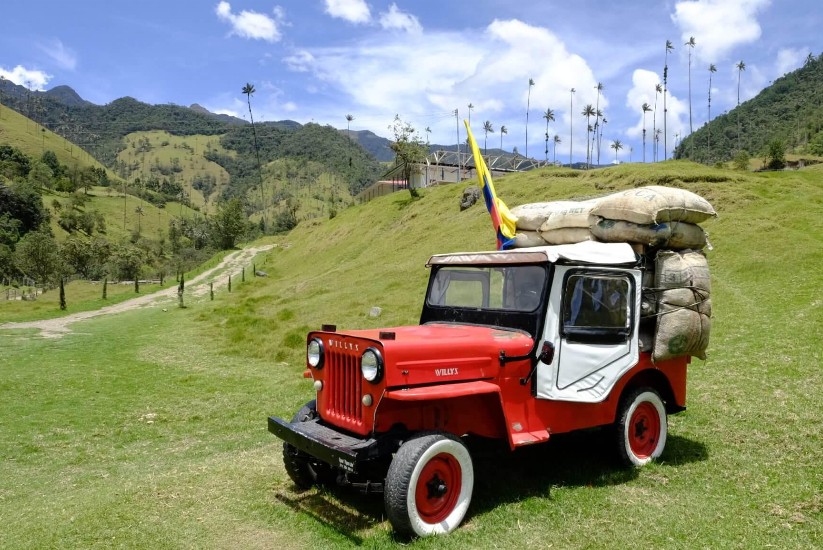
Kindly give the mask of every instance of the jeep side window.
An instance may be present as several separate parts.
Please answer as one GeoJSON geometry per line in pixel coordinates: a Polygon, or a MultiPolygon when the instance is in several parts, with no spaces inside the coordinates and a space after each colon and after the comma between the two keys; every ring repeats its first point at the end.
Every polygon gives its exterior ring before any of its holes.
{"type": "Polygon", "coordinates": [[[630,334],[631,318],[629,309],[632,287],[628,279],[622,276],[608,275],[574,274],[567,278],[563,300],[563,321],[562,325],[563,335],[570,340],[595,343],[615,343],[625,341],[630,334]]]}

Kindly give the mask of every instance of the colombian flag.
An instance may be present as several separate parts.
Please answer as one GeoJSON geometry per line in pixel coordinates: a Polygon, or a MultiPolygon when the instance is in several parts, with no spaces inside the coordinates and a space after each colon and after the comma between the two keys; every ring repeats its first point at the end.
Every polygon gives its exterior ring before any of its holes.
{"type": "Polygon", "coordinates": [[[479,148],[473,136],[468,122],[464,120],[467,131],[468,139],[471,147],[480,186],[488,212],[489,211],[496,234],[498,250],[507,249],[513,245],[515,236],[517,219],[509,210],[503,201],[497,197],[493,184],[491,175],[480,153],[479,148]]]}

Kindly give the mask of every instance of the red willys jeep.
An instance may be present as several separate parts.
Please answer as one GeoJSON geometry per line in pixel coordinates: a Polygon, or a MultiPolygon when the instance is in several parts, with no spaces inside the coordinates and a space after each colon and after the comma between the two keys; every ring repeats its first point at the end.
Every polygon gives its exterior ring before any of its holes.
{"type": "Polygon", "coordinates": [[[629,244],[591,242],[493,252],[434,255],[430,260],[431,275],[419,325],[384,329],[341,331],[330,325],[307,335],[307,377],[313,378],[316,399],[306,404],[290,422],[270,416],[268,430],[283,440],[285,469],[296,485],[305,489],[316,483],[338,483],[369,492],[383,492],[387,515],[396,532],[416,537],[447,533],[459,526],[470,505],[474,481],[472,457],[462,438],[467,435],[506,440],[511,449],[547,441],[552,434],[613,424],[617,455],[626,466],[640,466],[662,455],[667,438],[667,415],[685,410],[687,356],[652,363],[647,336],[655,319],[641,316],[644,266],[629,244]]]}

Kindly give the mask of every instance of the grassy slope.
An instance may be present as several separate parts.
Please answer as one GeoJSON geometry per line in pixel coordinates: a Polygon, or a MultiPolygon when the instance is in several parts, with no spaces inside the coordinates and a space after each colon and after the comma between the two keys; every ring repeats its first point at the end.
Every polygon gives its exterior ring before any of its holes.
{"type": "Polygon", "coordinates": [[[192,204],[205,208],[210,212],[214,213],[214,204],[222,188],[228,183],[229,175],[221,166],[205,159],[203,153],[210,148],[223,154],[227,153],[220,144],[219,136],[194,135],[188,136],[175,136],[163,131],[132,132],[123,139],[127,147],[118,154],[118,160],[131,164],[136,162],[140,168],[129,178],[140,177],[145,180],[153,175],[162,180],[164,176],[159,172],[152,172],[151,168],[156,164],[171,168],[173,158],[177,158],[182,171],[174,175],[177,181],[182,183],[184,188],[191,198],[192,204]],[[195,177],[209,174],[214,177],[217,184],[207,203],[200,191],[191,187],[195,177]],[[135,148],[138,141],[147,138],[153,148],[147,152],[138,152],[135,148]]]}
{"type": "MultiPolygon", "coordinates": [[[[281,466],[279,443],[265,432],[265,415],[288,416],[311,396],[310,384],[301,378],[305,329],[331,322],[345,329],[416,322],[426,279],[425,261],[432,252],[492,248],[491,223],[480,205],[459,213],[458,204],[463,185],[433,189],[413,203],[404,192],[343,211],[335,220],[303,224],[256,264],[270,275],[237,284],[231,296],[221,289],[215,302],[190,303],[188,309],[149,309],[75,326],[76,333],[55,342],[0,332],[5,357],[0,367],[0,516],[4,517],[6,546],[256,547],[383,546],[393,541],[379,499],[326,491],[295,493],[281,466]],[[381,319],[368,318],[369,307],[383,307],[381,319]]],[[[475,458],[479,482],[466,524],[446,539],[416,541],[418,547],[754,547],[809,548],[823,541],[823,509],[819,412],[823,406],[820,336],[823,331],[823,299],[819,286],[823,231],[823,179],[818,171],[748,175],[672,162],[654,166],[626,165],[586,174],[553,169],[497,180],[498,191],[510,206],[527,201],[593,196],[643,183],[684,184],[710,199],[721,215],[705,225],[716,249],[709,254],[713,277],[714,324],[708,362],[695,361],[690,368],[689,411],[670,419],[670,440],[662,462],[634,473],[615,469],[605,457],[608,446],[596,433],[559,437],[545,446],[475,458]]]]}
{"type": "MultiPolygon", "coordinates": [[[[13,146],[35,159],[39,159],[45,150],[50,150],[54,152],[60,163],[71,168],[83,169],[87,166],[101,167],[103,166],[86,152],[58,135],[15,111],[4,106],[0,106],[0,144],[5,144],[13,146]]],[[[115,176],[109,170],[109,177],[115,176]]]]}

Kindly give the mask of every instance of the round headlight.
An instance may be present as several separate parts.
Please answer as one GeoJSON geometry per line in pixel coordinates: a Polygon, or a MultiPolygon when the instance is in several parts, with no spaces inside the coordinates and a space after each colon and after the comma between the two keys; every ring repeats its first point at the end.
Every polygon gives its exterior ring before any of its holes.
{"type": "Polygon", "coordinates": [[[322,341],[318,338],[314,338],[307,344],[307,361],[310,366],[319,369],[323,367],[323,357],[324,353],[322,341]]]}
{"type": "Polygon", "coordinates": [[[374,348],[368,348],[363,354],[361,358],[361,373],[366,380],[372,383],[377,383],[382,378],[383,372],[383,360],[382,356],[378,350],[374,348]]]}

